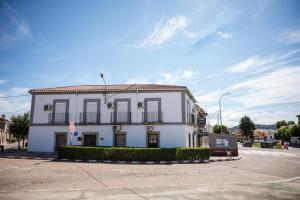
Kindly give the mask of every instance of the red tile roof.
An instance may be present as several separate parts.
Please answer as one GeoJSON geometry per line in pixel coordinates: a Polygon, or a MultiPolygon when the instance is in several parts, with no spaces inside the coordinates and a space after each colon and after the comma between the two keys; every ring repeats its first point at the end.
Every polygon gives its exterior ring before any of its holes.
{"type": "Polygon", "coordinates": [[[106,85],[106,89],[104,85],[87,85],[69,86],[59,87],[47,88],[33,89],[29,91],[32,94],[46,94],[71,93],[86,93],[109,92],[126,92],[147,91],[182,91],[187,92],[188,95],[195,101],[196,101],[192,94],[188,89],[186,86],[169,85],[147,84],[118,84],[114,85],[106,85]]]}

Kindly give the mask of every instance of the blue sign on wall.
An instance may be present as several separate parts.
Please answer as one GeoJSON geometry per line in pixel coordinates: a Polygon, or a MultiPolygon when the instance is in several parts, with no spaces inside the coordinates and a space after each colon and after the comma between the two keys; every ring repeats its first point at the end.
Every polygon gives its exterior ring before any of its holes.
{"type": "Polygon", "coordinates": [[[78,132],[74,132],[74,136],[78,136],[78,132]]]}

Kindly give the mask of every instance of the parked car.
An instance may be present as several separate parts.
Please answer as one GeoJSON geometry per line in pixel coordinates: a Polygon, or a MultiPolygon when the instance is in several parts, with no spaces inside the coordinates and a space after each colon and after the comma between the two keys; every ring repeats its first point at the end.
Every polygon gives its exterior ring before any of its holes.
{"type": "Polygon", "coordinates": [[[244,147],[252,147],[252,142],[250,141],[244,141],[242,145],[244,147]]]}

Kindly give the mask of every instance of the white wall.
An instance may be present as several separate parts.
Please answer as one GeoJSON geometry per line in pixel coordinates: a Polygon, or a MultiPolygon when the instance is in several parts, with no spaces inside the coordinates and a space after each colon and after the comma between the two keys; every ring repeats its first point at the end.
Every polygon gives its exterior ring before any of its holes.
{"type": "MultiPolygon", "coordinates": [[[[31,126],[30,128],[28,142],[28,151],[47,152],[53,152],[54,148],[55,132],[68,132],[67,126],[31,126]]],[[[180,147],[187,146],[186,139],[186,134],[191,133],[192,135],[194,129],[190,126],[186,125],[157,125],[153,127],[153,132],[160,132],[160,147],[180,147]]],[[[97,142],[98,146],[113,146],[113,134],[112,125],[102,125],[100,126],[76,126],[76,132],[78,132],[78,136],[76,137],[73,136],[73,145],[81,145],[81,142],[78,142],[78,137],[82,136],[82,132],[99,132],[99,137],[97,142]],[[100,140],[101,137],[105,140],[100,140]]],[[[121,131],[127,133],[127,146],[134,147],[146,147],[146,136],[147,126],[143,125],[126,125],[128,126],[123,126],[121,131]]],[[[70,144],[70,135],[68,135],[68,144],[70,144]]]]}
{"type": "MultiPolygon", "coordinates": [[[[110,118],[112,110],[108,110],[106,104],[104,104],[104,99],[102,94],[65,94],[57,95],[36,95],[35,98],[34,112],[33,119],[33,123],[48,123],[48,114],[53,111],[44,111],[44,105],[49,104],[53,104],[53,99],[69,99],[69,111],[70,115],[69,120],[78,123],[80,115],[83,111],[84,99],[101,99],[100,111],[101,113],[101,123],[110,123],[110,118]]],[[[156,93],[130,93],[118,94],[109,99],[112,94],[111,93],[107,94],[107,102],[113,102],[115,98],[131,98],[131,116],[132,123],[142,123],[142,113],[144,110],[137,107],[137,102],[144,102],[144,98],[161,98],[161,106],[163,114],[163,122],[182,122],[181,107],[181,92],[176,92],[156,93]]]]}

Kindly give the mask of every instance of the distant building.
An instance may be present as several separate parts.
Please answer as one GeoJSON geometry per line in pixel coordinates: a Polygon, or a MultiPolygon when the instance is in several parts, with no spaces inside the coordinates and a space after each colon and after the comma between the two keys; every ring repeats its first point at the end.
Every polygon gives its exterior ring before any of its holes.
{"type": "Polygon", "coordinates": [[[268,140],[272,140],[274,139],[274,135],[276,131],[277,130],[267,129],[256,129],[254,132],[254,139],[257,140],[267,139],[268,140]]]}
{"type": "Polygon", "coordinates": [[[9,119],[8,121],[5,117],[5,115],[2,115],[0,118],[0,145],[6,143],[6,139],[9,138],[9,134],[8,129],[9,119]]]}

